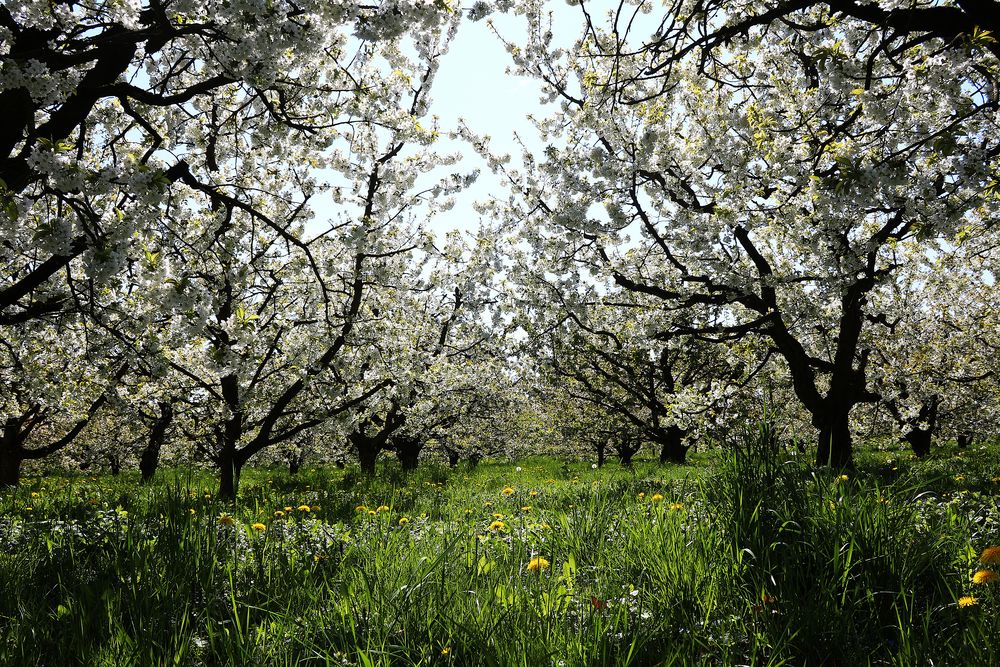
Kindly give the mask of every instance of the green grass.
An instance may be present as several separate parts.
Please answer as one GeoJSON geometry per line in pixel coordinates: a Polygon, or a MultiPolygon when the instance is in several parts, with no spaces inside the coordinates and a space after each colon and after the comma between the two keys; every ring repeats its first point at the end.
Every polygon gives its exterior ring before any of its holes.
{"type": "Polygon", "coordinates": [[[473,470],[425,467],[407,477],[389,465],[377,480],[362,481],[355,470],[311,469],[294,478],[281,471],[248,470],[236,506],[214,501],[215,480],[204,472],[169,471],[156,484],[141,488],[133,476],[32,478],[0,498],[0,665],[599,665],[603,664],[832,665],[998,664],[997,586],[971,584],[981,549],[1000,542],[993,464],[998,449],[971,449],[960,457],[948,449],[920,463],[900,451],[867,453],[847,480],[778,453],[766,432],[748,433],[740,453],[685,467],[661,467],[642,461],[630,470],[540,459],[513,464],[485,463],[473,470]],[[537,556],[550,564],[536,573],[526,567],[537,556]],[[979,604],[959,609],[957,599],[974,594],[979,604]]]}

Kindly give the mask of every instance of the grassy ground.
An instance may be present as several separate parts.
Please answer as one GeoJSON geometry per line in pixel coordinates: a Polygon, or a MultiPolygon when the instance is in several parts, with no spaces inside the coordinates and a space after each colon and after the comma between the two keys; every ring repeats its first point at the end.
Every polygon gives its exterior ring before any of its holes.
{"type": "Polygon", "coordinates": [[[894,449],[861,456],[858,471],[844,478],[779,454],[757,433],[740,453],[686,467],[662,467],[640,462],[632,470],[539,460],[448,470],[429,466],[407,477],[392,469],[368,483],[349,470],[307,470],[294,479],[281,472],[248,471],[236,506],[213,500],[214,479],[202,473],[174,471],[145,489],[128,476],[31,479],[0,497],[0,665],[310,664],[373,665],[830,664],[1000,664],[998,583],[973,583],[983,549],[999,543],[997,448],[945,451],[921,463],[894,449]]]}

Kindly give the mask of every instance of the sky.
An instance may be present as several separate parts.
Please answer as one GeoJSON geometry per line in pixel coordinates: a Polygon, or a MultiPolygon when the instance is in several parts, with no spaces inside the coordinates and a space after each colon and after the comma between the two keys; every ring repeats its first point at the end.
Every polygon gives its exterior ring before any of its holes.
{"type": "MultiPolygon", "coordinates": [[[[430,113],[437,116],[442,137],[433,147],[442,153],[459,153],[464,157],[460,163],[448,167],[433,179],[451,172],[467,173],[479,168],[480,174],[476,184],[454,196],[455,207],[428,220],[426,227],[439,237],[452,230],[471,232],[479,228],[480,216],[472,204],[495,196],[506,199],[503,183],[467,143],[444,136],[458,127],[461,119],[478,135],[490,136],[490,149],[495,154],[510,154],[516,167],[522,149],[515,136],[540,154],[545,147],[527,116],[544,117],[552,107],[542,103],[542,88],[537,80],[505,73],[511,64],[509,56],[486,19],[474,21],[467,18],[468,8],[464,8],[462,21],[448,52],[442,60],[432,88],[430,113]]],[[[554,43],[569,46],[579,37],[582,26],[580,9],[562,0],[549,0],[547,9],[551,12],[554,43]]],[[[497,12],[489,17],[496,30],[506,39],[516,44],[524,42],[525,18],[497,12]]],[[[336,211],[332,202],[327,196],[319,196],[312,201],[316,215],[314,223],[318,232],[336,211]]],[[[618,6],[617,0],[587,0],[587,10],[599,22],[605,13],[618,6]]],[[[648,22],[648,17],[639,17],[638,26],[648,22]]]]}
{"type": "MultiPolygon", "coordinates": [[[[474,231],[479,227],[480,217],[472,205],[477,201],[486,201],[491,195],[506,198],[500,178],[491,172],[482,158],[465,141],[450,139],[444,135],[458,127],[462,118],[477,135],[489,135],[491,151],[495,154],[510,154],[516,166],[522,148],[515,140],[516,135],[528,146],[537,147],[539,152],[544,148],[528,116],[543,117],[547,112],[543,103],[541,85],[535,80],[506,73],[511,59],[485,19],[477,21],[463,18],[449,51],[443,59],[433,84],[430,113],[438,117],[442,137],[433,148],[443,153],[459,153],[464,157],[460,163],[448,167],[440,175],[453,172],[467,173],[479,168],[480,176],[474,185],[455,196],[455,207],[430,219],[426,227],[439,237],[452,230],[474,231]]],[[[568,5],[564,0],[551,0],[556,39],[568,44],[576,38],[580,29],[579,9],[568,5]]],[[[489,18],[503,37],[515,43],[523,42],[524,18],[505,14],[494,14],[489,18]]],[[[316,231],[326,227],[323,223],[335,214],[334,204],[327,196],[319,196],[313,200],[316,231]]],[[[587,3],[592,8],[609,4],[609,0],[587,3]]]]}
{"type": "MultiPolygon", "coordinates": [[[[515,142],[515,133],[530,145],[539,142],[528,114],[542,115],[546,112],[540,101],[542,87],[534,80],[504,73],[511,60],[485,20],[475,21],[463,19],[448,54],[443,60],[432,90],[432,113],[439,115],[442,131],[457,128],[462,118],[479,135],[489,135],[494,153],[509,153],[516,158],[521,149],[515,142]]],[[[475,230],[479,224],[479,215],[473,208],[473,202],[488,199],[491,194],[503,196],[501,183],[472,148],[460,141],[446,140],[441,141],[439,148],[446,152],[458,151],[465,157],[459,167],[463,173],[479,168],[481,176],[473,186],[456,196],[456,207],[430,220],[429,228],[439,235],[452,230],[475,230]]],[[[523,34],[518,17],[495,16],[492,21],[505,36],[523,34]]]]}

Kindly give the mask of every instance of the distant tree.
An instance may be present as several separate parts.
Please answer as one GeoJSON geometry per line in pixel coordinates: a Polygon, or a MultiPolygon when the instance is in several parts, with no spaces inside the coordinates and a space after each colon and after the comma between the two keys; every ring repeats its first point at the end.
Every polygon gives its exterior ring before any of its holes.
{"type": "Polygon", "coordinates": [[[23,463],[47,458],[69,447],[104,409],[128,367],[128,357],[110,341],[101,340],[99,335],[83,326],[79,318],[68,318],[57,328],[37,321],[17,328],[16,334],[0,338],[0,480],[0,487],[16,486],[20,480],[23,463]]]}

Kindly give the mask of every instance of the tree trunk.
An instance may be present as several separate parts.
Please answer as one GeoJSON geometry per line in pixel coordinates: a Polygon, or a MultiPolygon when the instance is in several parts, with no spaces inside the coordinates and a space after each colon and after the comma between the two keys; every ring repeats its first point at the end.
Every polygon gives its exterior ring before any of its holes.
{"type": "Polygon", "coordinates": [[[617,452],[620,460],[620,464],[625,467],[630,467],[632,464],[634,455],[641,449],[641,444],[634,446],[628,442],[626,442],[616,447],[617,452]]]}
{"type": "Polygon", "coordinates": [[[419,456],[423,448],[423,443],[421,439],[414,437],[403,437],[395,439],[394,445],[394,449],[398,459],[403,469],[408,471],[416,469],[418,465],[419,456]]]}
{"type": "Polygon", "coordinates": [[[18,437],[21,425],[20,421],[13,418],[7,418],[0,439],[0,488],[14,487],[18,485],[20,478],[21,466],[25,458],[23,449],[18,437]]]}
{"type": "Polygon", "coordinates": [[[687,432],[674,424],[663,430],[662,436],[658,439],[661,446],[659,461],[662,464],[668,463],[683,464],[686,462],[686,454],[689,447],[683,444],[683,439],[687,432]]]}
{"type": "Polygon", "coordinates": [[[446,454],[448,459],[448,463],[450,468],[454,468],[458,465],[460,458],[459,452],[449,447],[445,447],[444,450],[446,454]]]}
{"type": "Polygon", "coordinates": [[[147,483],[152,480],[158,467],[161,448],[165,440],[168,429],[173,419],[173,405],[168,402],[160,402],[160,414],[150,432],[149,440],[140,457],[139,466],[142,483],[147,483]]]}
{"type": "Polygon", "coordinates": [[[19,450],[3,447],[0,451],[0,488],[14,487],[18,485],[20,478],[21,466],[24,459],[19,450]]]}
{"type": "Polygon", "coordinates": [[[376,470],[376,462],[378,453],[374,448],[368,447],[358,449],[358,456],[360,468],[365,477],[374,477],[376,470]]]}
{"type": "Polygon", "coordinates": [[[604,441],[599,441],[596,445],[597,461],[598,467],[603,467],[606,462],[606,451],[607,443],[604,441]]]}
{"type": "Polygon", "coordinates": [[[111,474],[116,477],[121,473],[122,467],[120,459],[116,455],[108,453],[105,457],[108,462],[111,474]]]}
{"type": "Polygon", "coordinates": [[[932,434],[930,429],[924,429],[914,428],[905,434],[903,439],[910,445],[912,451],[918,458],[922,458],[929,454],[931,447],[932,434]]]}
{"type": "Polygon", "coordinates": [[[238,414],[226,424],[224,432],[222,446],[216,459],[220,469],[220,485],[218,497],[223,500],[235,500],[237,496],[241,469],[245,461],[239,456],[238,444],[242,430],[242,421],[238,414]]]}
{"type": "Polygon", "coordinates": [[[917,423],[905,434],[903,439],[910,444],[912,450],[919,459],[930,453],[933,433],[936,427],[937,417],[938,396],[931,396],[930,403],[923,403],[917,417],[917,423]],[[919,423],[927,421],[927,428],[920,428],[919,423]]]}
{"type": "Polygon", "coordinates": [[[967,448],[972,442],[973,438],[972,434],[968,433],[960,433],[957,437],[957,444],[958,448],[963,449],[967,448]]]}
{"type": "Polygon", "coordinates": [[[814,420],[814,424],[818,429],[818,444],[816,462],[818,466],[830,466],[836,469],[850,468],[853,466],[852,441],[849,424],[849,410],[841,410],[827,416],[825,421],[814,420]]]}
{"type": "Polygon", "coordinates": [[[219,457],[218,461],[220,468],[220,483],[219,487],[218,498],[222,500],[235,500],[237,495],[242,464],[237,459],[234,451],[225,451],[219,457]]]}
{"type": "Polygon", "coordinates": [[[364,476],[370,477],[374,476],[376,469],[376,463],[380,450],[375,440],[360,432],[354,432],[349,435],[348,438],[357,454],[360,468],[364,476]]]}

